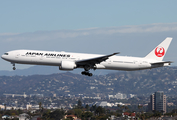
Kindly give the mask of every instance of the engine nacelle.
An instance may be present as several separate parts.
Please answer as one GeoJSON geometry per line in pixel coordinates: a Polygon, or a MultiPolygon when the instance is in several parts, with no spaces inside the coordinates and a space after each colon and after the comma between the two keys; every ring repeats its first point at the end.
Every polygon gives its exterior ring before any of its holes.
{"type": "Polygon", "coordinates": [[[62,61],[61,64],[61,66],[59,66],[60,71],[61,70],[66,70],[67,71],[72,70],[77,67],[76,66],[75,62],[69,61],[62,61]]]}

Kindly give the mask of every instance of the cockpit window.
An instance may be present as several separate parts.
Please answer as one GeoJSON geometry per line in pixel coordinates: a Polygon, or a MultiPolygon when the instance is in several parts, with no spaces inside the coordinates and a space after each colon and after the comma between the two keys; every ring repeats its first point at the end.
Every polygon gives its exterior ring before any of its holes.
{"type": "Polygon", "coordinates": [[[8,55],[8,53],[4,53],[4,55],[8,55]]]}

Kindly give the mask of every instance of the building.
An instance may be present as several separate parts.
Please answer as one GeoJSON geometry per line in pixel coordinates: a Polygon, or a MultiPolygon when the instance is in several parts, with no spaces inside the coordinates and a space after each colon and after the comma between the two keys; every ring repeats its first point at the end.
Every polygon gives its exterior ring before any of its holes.
{"type": "Polygon", "coordinates": [[[158,112],[166,113],[166,95],[164,95],[163,91],[158,91],[156,92],[150,96],[150,104],[149,102],[148,107],[149,111],[160,111],[158,112]]]}
{"type": "Polygon", "coordinates": [[[30,118],[30,116],[28,114],[24,113],[19,115],[19,120],[29,120],[30,118]]]}
{"type": "Polygon", "coordinates": [[[127,95],[126,94],[118,93],[115,95],[116,100],[117,99],[126,99],[127,97],[127,95]]]}
{"type": "Polygon", "coordinates": [[[154,106],[155,107],[154,105],[156,103],[154,102],[155,100],[154,96],[156,95],[153,94],[151,95],[150,96],[150,103],[148,105],[148,110],[151,111],[155,110],[154,106]]]}
{"type": "Polygon", "coordinates": [[[131,113],[125,112],[123,113],[122,114],[123,119],[124,118],[128,118],[128,120],[133,119],[135,119],[136,115],[135,113],[131,113]]]}
{"type": "Polygon", "coordinates": [[[111,103],[109,103],[106,101],[100,101],[102,102],[98,102],[94,103],[97,105],[95,106],[107,107],[105,106],[112,107],[111,103]]]}
{"type": "Polygon", "coordinates": [[[127,97],[127,95],[126,94],[118,93],[115,95],[108,95],[109,100],[110,99],[112,98],[115,99],[113,98],[118,99],[126,99],[127,97]]]}

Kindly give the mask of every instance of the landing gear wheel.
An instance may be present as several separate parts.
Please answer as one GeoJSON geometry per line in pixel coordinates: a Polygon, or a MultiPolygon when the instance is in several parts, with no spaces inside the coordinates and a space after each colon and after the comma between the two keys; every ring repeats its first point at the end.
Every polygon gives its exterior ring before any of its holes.
{"type": "Polygon", "coordinates": [[[15,66],[14,68],[13,66],[13,70],[16,70],[15,66]]]}
{"type": "Polygon", "coordinates": [[[85,71],[84,71],[80,73],[83,75],[85,75],[85,71]]]}
{"type": "Polygon", "coordinates": [[[92,76],[94,74],[90,73],[89,72],[88,76],[92,76]]]}
{"type": "Polygon", "coordinates": [[[92,76],[94,74],[90,73],[88,72],[90,71],[84,71],[80,73],[83,75],[92,76]]]}
{"type": "Polygon", "coordinates": [[[84,74],[89,76],[89,72],[87,72],[84,74]]]}

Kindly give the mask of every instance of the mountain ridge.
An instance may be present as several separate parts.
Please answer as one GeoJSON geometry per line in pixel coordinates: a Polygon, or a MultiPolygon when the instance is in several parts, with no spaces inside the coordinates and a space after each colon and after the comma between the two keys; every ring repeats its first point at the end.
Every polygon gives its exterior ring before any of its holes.
{"type": "Polygon", "coordinates": [[[119,92],[126,94],[149,95],[157,91],[164,91],[164,94],[169,95],[176,95],[177,89],[177,67],[163,67],[161,68],[157,68],[149,70],[133,71],[127,71],[110,73],[105,75],[95,75],[91,77],[85,76],[79,74],[75,74],[70,72],[57,73],[48,75],[42,75],[14,76],[0,76],[0,95],[3,95],[4,93],[19,94],[23,94],[24,92],[27,94],[42,94],[46,96],[52,96],[53,94],[60,95],[69,95],[67,94],[73,95],[82,94],[88,96],[98,96],[106,97],[111,94],[114,95],[119,92]]]}

